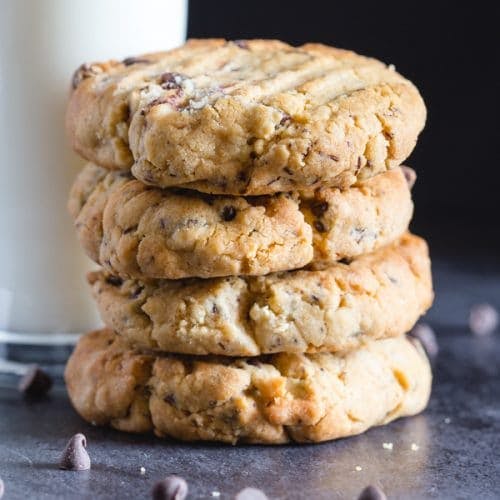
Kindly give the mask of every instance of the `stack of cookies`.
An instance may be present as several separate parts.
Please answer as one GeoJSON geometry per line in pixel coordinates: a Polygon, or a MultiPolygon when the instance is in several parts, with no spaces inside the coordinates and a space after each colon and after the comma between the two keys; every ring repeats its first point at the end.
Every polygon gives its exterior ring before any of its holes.
{"type": "Polygon", "coordinates": [[[66,124],[75,150],[90,162],[77,177],[68,204],[83,249],[101,268],[88,278],[106,328],[83,336],[67,365],[66,380],[73,406],[89,422],[131,432],[150,432],[179,439],[258,443],[317,442],[361,433],[371,427],[422,411],[429,398],[432,371],[420,344],[404,336],[431,304],[433,295],[427,243],[407,232],[413,209],[409,181],[412,171],[400,166],[412,150],[425,121],[425,107],[417,89],[390,66],[354,53],[317,44],[293,47],[279,41],[194,40],[175,50],[83,66],[75,73],[66,124]]]}

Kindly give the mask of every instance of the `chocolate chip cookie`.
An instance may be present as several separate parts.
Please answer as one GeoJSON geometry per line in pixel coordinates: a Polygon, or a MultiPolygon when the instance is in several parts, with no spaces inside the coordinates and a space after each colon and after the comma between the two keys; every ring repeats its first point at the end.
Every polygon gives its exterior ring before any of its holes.
{"type": "Polygon", "coordinates": [[[358,434],[373,426],[385,424],[397,418],[418,413],[426,407],[431,387],[431,373],[428,361],[418,342],[412,343],[404,337],[367,342],[358,349],[342,355],[323,353],[305,355],[288,353],[252,358],[200,357],[144,353],[130,349],[111,330],[100,330],[88,334],[81,338],[66,367],[65,378],[71,401],[82,417],[95,425],[106,425],[128,432],[153,432],[160,437],[172,437],[183,440],[201,440],[220,441],[235,444],[240,442],[278,444],[291,441],[318,442],[358,434]]]}
{"type": "Polygon", "coordinates": [[[343,191],[336,188],[324,188],[308,193],[281,194],[247,198],[223,195],[207,195],[194,191],[148,187],[125,173],[113,172],[89,164],[79,175],[71,191],[69,205],[80,241],[88,256],[113,274],[127,278],[159,278],[176,279],[190,277],[204,278],[235,275],[260,275],[303,267],[311,262],[327,264],[368,253],[395,240],[407,230],[413,208],[410,192],[401,169],[396,168],[343,191]]]}
{"type": "Polygon", "coordinates": [[[162,187],[181,186],[210,193],[241,195],[260,195],[322,186],[345,187],[401,164],[410,153],[425,122],[426,110],[418,90],[390,66],[355,53],[318,44],[308,44],[298,47],[271,40],[255,40],[232,42],[218,39],[190,41],[180,48],[167,52],[142,55],[124,60],[82,65],[73,77],[73,89],[67,113],[67,129],[75,150],[87,159],[107,168],[121,169],[132,168],[133,175],[145,183],[162,187]]]}
{"type": "Polygon", "coordinates": [[[325,351],[334,352],[357,348],[371,338],[394,337],[409,331],[420,316],[430,307],[433,297],[429,258],[426,243],[414,235],[405,235],[396,242],[373,253],[359,257],[349,264],[338,263],[323,269],[312,269],[278,273],[260,277],[232,277],[208,279],[138,281],[122,279],[104,272],[94,272],[88,276],[103,322],[117,332],[131,345],[144,349],[191,354],[215,354],[229,356],[244,356],[280,352],[296,353],[325,351]]]}

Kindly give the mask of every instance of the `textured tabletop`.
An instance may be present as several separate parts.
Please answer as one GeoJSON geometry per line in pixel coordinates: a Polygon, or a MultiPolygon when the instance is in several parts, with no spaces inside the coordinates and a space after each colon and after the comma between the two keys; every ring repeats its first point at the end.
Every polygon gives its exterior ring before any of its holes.
{"type": "Polygon", "coordinates": [[[434,392],[428,410],[415,418],[399,420],[387,426],[373,429],[361,436],[324,444],[271,447],[257,446],[236,447],[204,444],[198,445],[161,441],[154,438],[128,435],[89,426],[74,413],[69,404],[63,386],[56,387],[48,400],[30,403],[23,400],[7,378],[0,379],[0,476],[5,484],[5,499],[148,498],[155,480],[172,473],[182,475],[189,482],[190,498],[214,498],[229,499],[244,486],[255,486],[264,490],[270,498],[354,499],[366,484],[379,484],[390,498],[415,498],[492,499],[500,496],[500,332],[485,338],[474,337],[467,329],[468,309],[472,303],[488,301],[500,307],[500,267],[493,260],[456,257],[445,260],[436,257],[434,267],[437,297],[434,308],[426,317],[438,333],[441,350],[435,366],[434,392]],[[83,472],[60,471],[57,467],[59,456],[69,437],[76,432],[83,432],[87,437],[93,469],[83,472]]]}

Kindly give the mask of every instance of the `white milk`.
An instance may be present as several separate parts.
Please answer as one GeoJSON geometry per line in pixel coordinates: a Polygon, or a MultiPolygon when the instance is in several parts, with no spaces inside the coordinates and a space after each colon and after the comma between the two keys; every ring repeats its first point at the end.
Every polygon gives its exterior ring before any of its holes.
{"type": "Polygon", "coordinates": [[[187,0],[0,0],[0,332],[6,339],[6,332],[52,333],[59,332],[82,332],[97,325],[97,318],[85,279],[86,272],[91,267],[77,244],[73,227],[66,209],[68,191],[81,163],[69,149],[64,130],[64,115],[70,80],[73,72],[82,62],[125,57],[145,52],[170,48],[182,43],[185,36],[187,0]]]}

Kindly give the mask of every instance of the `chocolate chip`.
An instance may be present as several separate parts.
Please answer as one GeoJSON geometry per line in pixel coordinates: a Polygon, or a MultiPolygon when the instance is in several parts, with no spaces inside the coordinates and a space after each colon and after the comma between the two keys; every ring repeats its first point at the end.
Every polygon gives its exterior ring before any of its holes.
{"type": "Polygon", "coordinates": [[[315,220],[313,223],[314,228],[320,233],[322,233],[326,232],[326,229],[323,223],[319,220],[315,220]]]}
{"type": "Polygon", "coordinates": [[[409,336],[417,340],[421,343],[429,358],[435,358],[439,352],[439,348],[436,336],[432,328],[428,324],[424,323],[417,323],[409,333],[409,336]]]}
{"type": "Polygon", "coordinates": [[[357,175],[359,171],[360,170],[362,165],[362,161],[361,157],[358,157],[357,162],[356,170],[355,171],[355,175],[357,175]]]}
{"type": "Polygon", "coordinates": [[[59,465],[60,469],[76,471],[81,471],[90,469],[91,465],[90,458],[86,450],[87,443],[86,438],[83,434],[79,433],[73,436],[69,441],[61,457],[59,465]]]}
{"type": "Polygon", "coordinates": [[[243,182],[247,181],[247,172],[243,170],[244,171],[240,171],[237,175],[237,180],[243,182]]]}
{"type": "Polygon", "coordinates": [[[144,289],[144,287],[143,286],[139,286],[130,294],[130,298],[133,299],[135,299],[139,297],[139,296],[144,289]]]}
{"type": "Polygon", "coordinates": [[[176,399],[174,394],[172,393],[168,393],[163,399],[164,401],[173,406],[177,405],[176,404],[176,399]]]}
{"type": "Polygon", "coordinates": [[[261,362],[257,359],[253,358],[248,358],[247,360],[246,358],[246,363],[253,366],[261,366],[261,362]]]}
{"type": "Polygon", "coordinates": [[[109,285],[115,286],[117,287],[122,285],[123,283],[123,279],[117,276],[109,275],[105,278],[106,283],[111,284],[109,285]]]}
{"type": "Polygon", "coordinates": [[[72,89],[76,89],[83,80],[90,77],[98,74],[102,72],[102,68],[100,66],[93,64],[83,63],[74,73],[72,79],[72,89]]]}
{"type": "Polygon", "coordinates": [[[224,207],[222,211],[221,216],[224,221],[232,221],[236,216],[236,209],[234,206],[228,205],[224,207]]]}
{"type": "Polygon", "coordinates": [[[125,66],[129,66],[135,64],[142,63],[146,64],[151,62],[151,61],[145,58],[137,57],[126,57],[122,62],[125,66]]]}
{"type": "Polygon", "coordinates": [[[239,47],[239,48],[247,50],[249,49],[248,42],[247,40],[239,39],[238,40],[234,40],[234,42],[233,43],[239,47]]]}
{"type": "Polygon", "coordinates": [[[361,493],[358,498],[358,500],[387,500],[387,496],[385,494],[379,487],[373,485],[369,485],[371,486],[366,487],[361,493]]]}
{"type": "Polygon", "coordinates": [[[46,395],[52,386],[53,384],[52,378],[40,368],[36,365],[32,365],[18,383],[18,388],[20,392],[29,397],[37,398],[46,395]]]}
{"type": "MultiPolygon", "coordinates": [[[[164,104],[168,104],[176,109],[180,109],[179,105],[182,100],[183,95],[183,91],[181,87],[166,87],[162,84],[163,88],[173,89],[175,88],[175,92],[169,95],[164,96],[153,100],[147,106],[148,111],[154,107],[164,104]]],[[[146,112],[145,109],[142,110],[146,112]]]]}
{"type": "Polygon", "coordinates": [[[492,333],[497,329],[499,321],[499,315],[497,309],[487,303],[472,305],[469,316],[469,326],[472,333],[479,336],[488,335],[492,333]]]}
{"type": "Polygon", "coordinates": [[[152,498],[155,500],[183,500],[186,498],[188,491],[188,486],[185,480],[178,476],[172,475],[156,483],[152,491],[152,498]]]}
{"type": "Polygon", "coordinates": [[[311,209],[312,213],[317,217],[320,217],[328,210],[329,206],[328,202],[324,201],[319,201],[321,202],[316,202],[312,204],[311,209]]]}
{"type": "Polygon", "coordinates": [[[166,72],[160,75],[160,79],[161,87],[165,89],[180,89],[180,83],[184,77],[178,73],[172,72],[166,72]]]}
{"type": "Polygon", "coordinates": [[[284,113],[280,121],[280,125],[282,126],[284,125],[291,120],[291,116],[285,113],[284,113]]]}
{"type": "Polygon", "coordinates": [[[0,500],[3,496],[5,491],[4,483],[2,479],[0,477],[0,500]]]}
{"type": "Polygon", "coordinates": [[[256,488],[248,487],[242,490],[235,496],[235,500],[267,500],[268,498],[265,493],[261,490],[256,488]]]}
{"type": "Polygon", "coordinates": [[[417,177],[416,173],[412,168],[405,166],[401,166],[404,175],[408,185],[408,187],[411,191],[416,181],[417,177]]]}
{"type": "Polygon", "coordinates": [[[216,304],[214,303],[212,306],[212,313],[214,314],[218,314],[219,312],[219,310],[216,304]]]}

